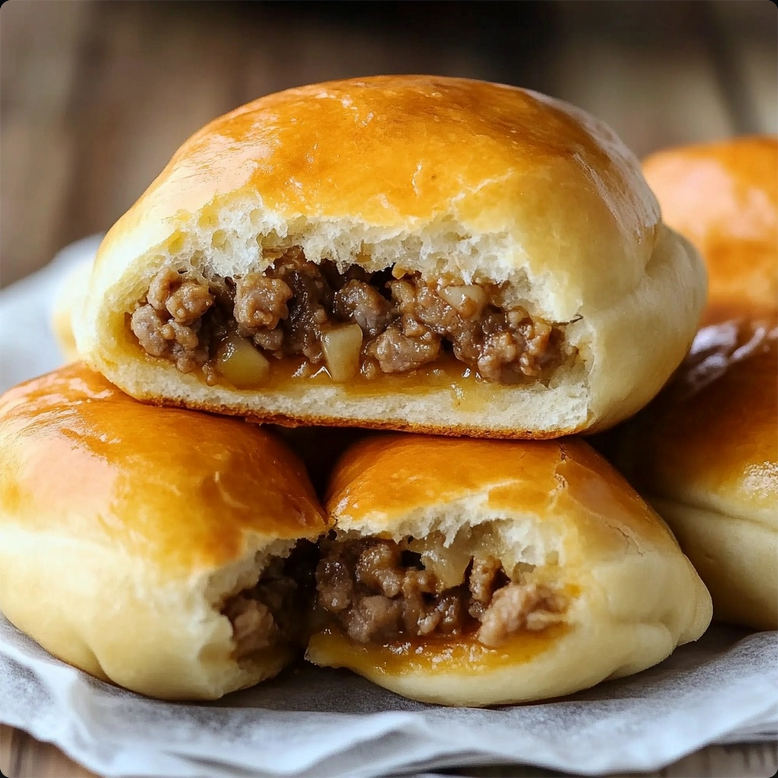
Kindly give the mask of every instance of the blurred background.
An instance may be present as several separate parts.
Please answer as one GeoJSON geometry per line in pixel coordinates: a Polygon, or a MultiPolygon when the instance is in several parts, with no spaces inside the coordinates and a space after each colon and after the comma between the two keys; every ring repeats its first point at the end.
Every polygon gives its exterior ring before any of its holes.
{"type": "Polygon", "coordinates": [[[97,0],[8,0],[0,12],[0,284],[6,285],[44,265],[65,243],[107,228],[133,203],[187,136],[216,115],[269,92],[315,81],[383,73],[431,73],[487,79],[533,88],[578,104],[609,122],[633,150],[641,156],[662,146],[778,130],[778,9],[768,0],[680,0],[616,2],[593,0],[547,0],[543,2],[149,2],[97,0]]]}

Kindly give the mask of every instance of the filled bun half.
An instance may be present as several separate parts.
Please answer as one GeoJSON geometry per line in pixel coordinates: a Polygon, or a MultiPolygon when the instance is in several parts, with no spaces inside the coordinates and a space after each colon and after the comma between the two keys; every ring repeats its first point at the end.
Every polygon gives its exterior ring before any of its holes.
{"type": "Polygon", "coordinates": [[[277,674],[300,651],[306,592],[294,577],[304,539],[315,541],[326,528],[326,521],[301,464],[276,437],[250,424],[176,409],[158,409],[138,403],[78,363],[14,388],[0,398],[0,612],[54,655],[96,677],[147,695],[169,699],[212,699],[277,674]]]}
{"type": "Polygon", "coordinates": [[[75,321],[78,350],[88,363],[137,399],[283,423],[375,427],[486,437],[545,438],[606,427],[635,412],[654,396],[688,350],[704,303],[705,272],[692,245],[666,227],[636,159],[606,125],[570,105],[522,89],[472,80],[419,76],[387,76],[311,85],[260,98],[212,122],[187,141],[142,197],[115,225],[101,245],[83,309],[75,321]]]}
{"type": "Polygon", "coordinates": [[[349,668],[384,687],[412,699],[449,705],[482,706],[550,698],[587,688],[603,680],[632,674],[660,662],[680,644],[698,639],[711,621],[711,602],[707,590],[662,520],[605,461],[580,439],[525,442],[455,440],[397,433],[374,436],[355,445],[342,456],[331,475],[326,507],[337,528],[324,542],[316,575],[319,624],[308,645],[307,658],[318,665],[349,668]]]}
{"type": "Polygon", "coordinates": [[[688,358],[665,391],[637,419],[612,433],[617,441],[613,448],[614,460],[668,523],[712,593],[715,619],[760,629],[778,629],[778,317],[773,317],[733,320],[701,328],[688,358]]]}
{"type": "Polygon", "coordinates": [[[778,136],[752,136],[711,143],[666,149],[647,158],[644,163],[644,171],[648,182],[658,198],[665,222],[692,241],[700,251],[707,266],[710,301],[704,317],[707,323],[725,320],[744,307],[770,313],[778,308],[778,136]]]}

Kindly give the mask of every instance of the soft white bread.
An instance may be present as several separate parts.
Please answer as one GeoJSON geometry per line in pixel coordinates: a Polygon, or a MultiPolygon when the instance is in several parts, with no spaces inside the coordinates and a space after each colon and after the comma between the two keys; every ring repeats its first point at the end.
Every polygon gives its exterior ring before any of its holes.
{"type": "Polygon", "coordinates": [[[689,239],[700,251],[706,264],[710,283],[708,307],[703,318],[707,324],[728,319],[739,309],[746,308],[767,311],[778,309],[778,139],[774,136],[753,136],[662,150],[644,160],[644,173],[660,204],[665,222],[689,239]]]}
{"type": "Polygon", "coordinates": [[[775,315],[769,318],[732,320],[700,329],[689,357],[666,390],[636,419],[615,431],[614,460],[666,520],[712,593],[715,619],[761,629],[778,629],[778,320],[775,315]]]}
{"type": "Polygon", "coordinates": [[[144,694],[167,699],[212,699],[276,674],[292,659],[296,647],[280,642],[239,659],[230,619],[220,611],[232,596],[252,587],[274,558],[287,556],[299,538],[316,539],[326,528],[325,518],[300,463],[276,437],[250,424],[180,410],[151,408],[135,401],[77,363],[14,388],[0,398],[0,609],[11,622],[56,656],[99,678],[144,694]]]}
{"type": "MultiPolygon", "coordinates": [[[[333,470],[326,506],[342,540],[369,537],[398,541],[410,536],[423,543],[434,534],[445,537],[445,545],[421,560],[432,571],[445,570],[461,553],[497,557],[515,585],[515,569],[527,575],[526,584],[549,586],[560,599],[547,626],[520,628],[497,646],[483,645],[482,632],[395,639],[364,644],[339,627],[326,622],[310,641],[306,658],[320,665],[349,668],[391,690],[414,699],[451,705],[481,706],[549,698],[587,688],[603,680],[632,674],[662,661],[677,645],[698,639],[711,621],[711,602],[707,590],[661,519],[603,459],[580,439],[533,442],[453,440],[415,435],[389,434],[367,438],[347,451],[333,470]]],[[[365,586],[366,568],[359,567],[354,592],[365,586]]],[[[322,576],[328,574],[319,564],[319,603],[323,603],[322,576]]],[[[342,576],[338,588],[343,609],[342,576]]]]}
{"type": "Polygon", "coordinates": [[[215,120],[187,141],[140,199],[106,236],[98,255],[85,308],[75,324],[78,350],[88,363],[137,399],[280,422],[386,427],[482,436],[542,438],[607,427],[635,412],[655,395],[688,350],[705,300],[705,274],[694,248],[662,223],[657,202],[642,177],[639,163],[607,126],[570,105],[518,88],[469,80],[420,76],[387,76],[307,86],[264,97],[215,120]],[[354,264],[371,272],[419,273],[423,283],[496,284],[507,304],[561,328],[568,360],[547,379],[508,384],[483,380],[431,364],[410,376],[386,375],[356,382],[293,377],[271,359],[269,383],[242,389],[218,380],[209,387],[200,371],[179,372],[171,360],[144,352],[128,324],[159,271],[166,266],[198,278],[239,278],[267,271],[282,252],[299,246],[308,262],[332,261],[341,273],[354,264]]]}
{"type": "Polygon", "coordinates": [[[78,355],[73,328],[73,313],[80,311],[85,301],[92,269],[92,258],[77,262],[69,271],[65,277],[55,299],[51,317],[51,329],[64,358],[68,362],[77,361],[78,355]]]}

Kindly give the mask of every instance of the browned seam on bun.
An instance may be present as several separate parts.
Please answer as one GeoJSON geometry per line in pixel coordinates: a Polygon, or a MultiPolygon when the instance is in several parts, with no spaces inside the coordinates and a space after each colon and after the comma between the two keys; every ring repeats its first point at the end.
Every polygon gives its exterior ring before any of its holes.
{"type": "Polygon", "coordinates": [[[284,606],[304,608],[290,565],[299,539],[315,541],[328,525],[301,462],[275,435],[243,421],[140,404],[79,363],[22,384],[0,397],[0,608],[10,621],[53,654],[93,675],[137,692],[166,699],[212,699],[277,674],[299,651],[294,625],[272,602],[277,594],[284,606]]]}
{"type": "Polygon", "coordinates": [[[350,668],[376,683],[413,699],[452,705],[477,706],[520,702],[565,694],[649,667],[667,656],[678,644],[697,639],[709,623],[711,608],[707,591],[663,522],[615,470],[580,439],[511,442],[438,438],[419,435],[377,434],[357,442],[341,456],[331,475],[324,504],[335,523],[336,537],[324,541],[316,580],[322,624],[309,643],[307,658],[319,665],[350,668]]]}
{"type": "Polygon", "coordinates": [[[696,244],[706,262],[709,278],[709,302],[705,322],[723,321],[748,309],[770,313],[778,307],[778,138],[771,136],[755,136],[661,150],[644,161],[644,172],[661,205],[664,221],[696,244]]]}

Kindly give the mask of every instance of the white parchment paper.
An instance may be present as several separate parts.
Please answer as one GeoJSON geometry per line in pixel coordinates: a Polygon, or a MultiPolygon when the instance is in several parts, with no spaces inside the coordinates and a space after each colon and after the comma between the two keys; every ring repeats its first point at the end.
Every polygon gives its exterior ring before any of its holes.
{"type": "MultiPolygon", "coordinates": [[[[682,647],[665,662],[632,678],[604,683],[594,689],[554,701],[488,710],[443,708],[412,702],[380,689],[346,671],[328,671],[301,664],[272,681],[211,704],[183,705],[149,700],[98,681],[54,659],[0,616],[0,722],[24,729],[36,737],[54,743],[91,770],[110,776],[198,776],[241,778],[252,776],[299,776],[323,778],[376,775],[487,763],[527,763],[581,774],[658,769],[707,744],[774,739],[778,730],[778,632],[753,633],[714,625],[698,643],[682,647]]],[[[47,321],[61,277],[73,263],[90,258],[97,245],[94,238],[67,248],[49,267],[0,293],[0,385],[2,389],[56,366],[60,361],[47,321]]]]}

